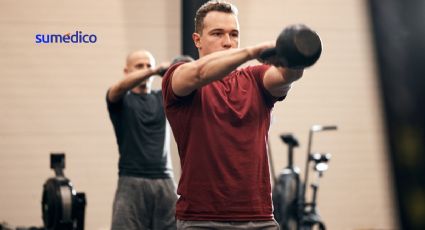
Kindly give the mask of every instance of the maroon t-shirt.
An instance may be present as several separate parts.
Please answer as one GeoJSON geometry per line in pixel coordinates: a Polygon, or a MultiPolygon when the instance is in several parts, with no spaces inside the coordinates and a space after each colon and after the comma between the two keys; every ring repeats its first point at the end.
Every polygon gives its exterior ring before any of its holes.
{"type": "Polygon", "coordinates": [[[176,218],[182,220],[216,220],[220,221],[255,220],[271,220],[273,216],[272,211],[271,188],[268,161],[266,149],[267,135],[270,122],[270,113],[275,101],[284,98],[275,98],[266,91],[263,85],[263,75],[270,66],[264,65],[252,66],[236,70],[221,80],[215,81],[203,87],[184,97],[178,97],[173,93],[171,83],[171,76],[178,64],[171,67],[163,78],[162,87],[166,115],[172,128],[179,152],[182,172],[177,191],[180,196],[176,208],[176,218]]]}

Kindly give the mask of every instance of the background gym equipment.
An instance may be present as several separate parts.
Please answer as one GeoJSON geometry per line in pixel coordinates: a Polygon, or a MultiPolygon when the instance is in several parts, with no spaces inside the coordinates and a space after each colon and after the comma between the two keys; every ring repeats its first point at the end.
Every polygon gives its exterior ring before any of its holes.
{"type": "Polygon", "coordinates": [[[321,40],[318,34],[303,24],[297,24],[285,28],[279,35],[276,41],[276,47],[264,50],[260,55],[260,61],[266,63],[274,65],[292,68],[304,68],[313,65],[319,58],[321,54],[322,48],[321,40]]]}
{"type": "Polygon", "coordinates": [[[285,134],[280,136],[283,142],[288,145],[288,166],[283,169],[275,182],[272,194],[273,195],[274,215],[277,222],[278,222],[282,229],[296,229],[297,223],[297,199],[299,191],[300,178],[299,174],[300,172],[299,168],[293,165],[293,149],[299,146],[298,141],[293,135],[289,134],[285,134]]]}
{"type": "Polygon", "coordinates": [[[42,204],[42,214],[44,226],[46,230],[84,230],[84,218],[86,202],[85,193],[77,193],[73,187],[71,181],[64,176],[63,170],[65,167],[65,153],[52,153],[50,156],[50,167],[55,171],[55,177],[49,178],[45,183],[43,187],[42,204]]]}
{"type": "Polygon", "coordinates": [[[293,165],[293,149],[299,146],[298,140],[292,134],[285,134],[280,136],[282,141],[288,145],[288,166],[283,169],[275,183],[272,193],[275,219],[283,230],[311,230],[315,226],[322,230],[326,229],[325,225],[318,214],[317,209],[317,193],[319,186],[319,180],[322,176],[324,171],[328,170],[328,163],[331,157],[330,153],[312,153],[311,149],[314,132],[336,130],[337,126],[329,126],[313,125],[309,132],[307,155],[304,177],[304,181],[300,181],[300,172],[299,168],[293,165]],[[316,173],[316,181],[311,184],[312,194],[312,199],[308,203],[306,199],[306,192],[307,188],[309,167],[311,163],[315,164],[313,168],[316,173]]]}

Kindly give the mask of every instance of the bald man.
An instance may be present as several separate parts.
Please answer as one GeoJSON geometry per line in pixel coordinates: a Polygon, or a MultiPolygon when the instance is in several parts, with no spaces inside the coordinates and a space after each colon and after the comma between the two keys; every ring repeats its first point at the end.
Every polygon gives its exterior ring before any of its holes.
{"type": "Polygon", "coordinates": [[[175,203],[177,199],[169,155],[169,133],[163,107],[161,90],[151,90],[152,76],[158,74],[162,69],[168,67],[165,63],[155,68],[155,61],[151,53],[143,50],[130,53],[127,58],[123,78],[115,84],[110,87],[107,93],[107,104],[109,115],[113,125],[119,150],[119,178],[113,206],[112,230],[167,229],[175,229],[175,203]]]}

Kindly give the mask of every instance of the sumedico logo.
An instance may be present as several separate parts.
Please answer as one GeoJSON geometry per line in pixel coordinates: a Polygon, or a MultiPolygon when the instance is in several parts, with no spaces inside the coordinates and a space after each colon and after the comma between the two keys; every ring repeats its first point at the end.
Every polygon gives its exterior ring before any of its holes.
{"type": "Polygon", "coordinates": [[[86,34],[81,31],[75,31],[75,33],[57,34],[36,34],[35,37],[35,43],[43,44],[60,43],[96,43],[97,41],[97,36],[94,34],[86,34]]]}

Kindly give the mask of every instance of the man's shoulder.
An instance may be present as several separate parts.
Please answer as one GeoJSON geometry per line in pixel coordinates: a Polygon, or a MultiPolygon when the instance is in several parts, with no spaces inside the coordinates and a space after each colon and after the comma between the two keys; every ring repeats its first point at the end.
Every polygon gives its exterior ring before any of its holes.
{"type": "Polygon", "coordinates": [[[167,81],[168,81],[168,79],[172,76],[174,72],[180,65],[185,64],[184,62],[179,62],[172,64],[167,70],[164,75],[163,77],[163,81],[162,81],[163,83],[167,81]]]}
{"type": "Polygon", "coordinates": [[[105,97],[108,108],[117,107],[115,108],[121,107],[121,106],[126,99],[126,97],[128,97],[130,91],[128,91],[121,97],[116,101],[110,101],[108,94],[109,96],[109,90],[111,89],[108,89],[106,95],[106,97],[105,97]]]}

